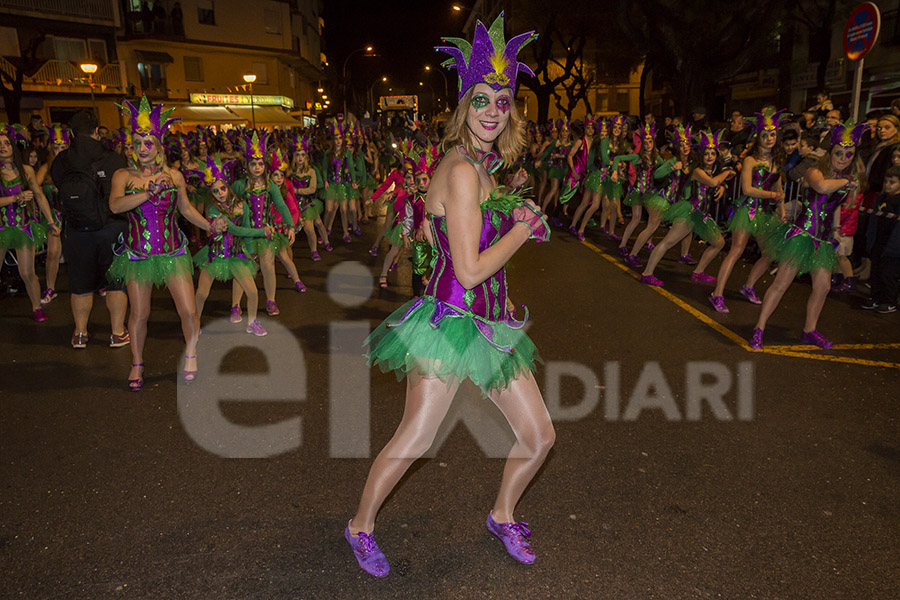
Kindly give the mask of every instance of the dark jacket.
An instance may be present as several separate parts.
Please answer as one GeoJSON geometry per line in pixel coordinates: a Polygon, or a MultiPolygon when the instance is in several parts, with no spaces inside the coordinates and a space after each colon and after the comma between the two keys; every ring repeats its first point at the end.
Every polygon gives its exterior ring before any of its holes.
{"type": "MultiPolygon", "coordinates": [[[[868,224],[866,240],[869,253],[873,258],[880,257],[900,258],[900,222],[895,218],[890,218],[882,216],[871,215],[868,224]]],[[[874,204],[875,210],[895,214],[900,213],[900,194],[889,196],[880,193],[874,204]]]]}
{"type": "Polygon", "coordinates": [[[98,201],[102,204],[100,208],[102,213],[106,214],[107,220],[122,219],[120,215],[113,215],[109,210],[109,201],[112,177],[116,170],[127,167],[127,163],[124,157],[106,148],[101,142],[90,137],[80,135],[75,137],[69,148],[65,150],[55,157],[50,172],[52,180],[58,183],[62,181],[68,169],[87,170],[92,165],[96,165],[96,177],[102,191],[102,196],[98,201]]]}

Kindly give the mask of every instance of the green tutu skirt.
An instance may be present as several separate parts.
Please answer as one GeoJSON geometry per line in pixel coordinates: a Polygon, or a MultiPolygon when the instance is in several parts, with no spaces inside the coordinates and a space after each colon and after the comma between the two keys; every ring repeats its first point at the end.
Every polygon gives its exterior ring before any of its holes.
{"type": "Polygon", "coordinates": [[[601,184],[601,194],[611,200],[623,198],[622,197],[624,193],[622,184],[617,181],[613,182],[611,178],[605,178],[601,184]]]}
{"type": "Polygon", "coordinates": [[[426,275],[431,264],[432,256],[431,245],[427,242],[414,242],[412,245],[412,262],[413,266],[412,270],[414,274],[419,276],[426,275]]]}
{"type": "Polygon", "coordinates": [[[642,204],[649,210],[653,210],[661,214],[665,212],[669,207],[669,202],[662,196],[655,192],[650,191],[642,199],[642,204]]]}
{"type": "Polygon", "coordinates": [[[351,184],[333,183],[329,183],[327,189],[323,189],[322,197],[326,200],[342,202],[358,196],[358,190],[354,190],[351,184]]]}
{"type": "Polygon", "coordinates": [[[305,220],[314,221],[321,216],[324,209],[324,206],[321,200],[315,199],[310,202],[309,206],[301,211],[302,218],[305,220]]]}
{"type": "Polygon", "coordinates": [[[644,194],[636,190],[631,190],[627,195],[623,201],[623,205],[631,207],[638,207],[643,206],[643,198],[644,194]]]}
{"type": "Polygon", "coordinates": [[[192,277],[193,267],[190,255],[186,253],[174,256],[164,255],[155,255],[145,259],[132,259],[129,254],[125,252],[115,257],[107,273],[107,280],[120,289],[125,287],[128,282],[133,281],[143,284],[151,284],[155,286],[165,285],[173,277],[192,277]]]}
{"type": "Polygon", "coordinates": [[[758,239],[762,236],[766,234],[769,230],[782,224],[780,220],[776,216],[757,209],[755,214],[751,219],[749,207],[738,207],[729,218],[726,224],[727,230],[731,232],[740,231],[744,231],[758,239]]]}
{"type": "Polygon", "coordinates": [[[564,167],[550,167],[548,170],[548,177],[551,179],[555,179],[562,180],[565,176],[567,172],[567,167],[563,166],[564,167]]]}
{"type": "Polygon", "coordinates": [[[364,187],[371,189],[375,189],[378,187],[378,183],[376,179],[373,174],[368,174],[365,180],[364,187]]]}
{"type": "Polygon", "coordinates": [[[23,228],[17,227],[6,227],[0,230],[0,247],[8,250],[26,247],[30,248],[44,246],[47,241],[47,226],[33,221],[23,228]]]}
{"type": "Polygon", "coordinates": [[[584,181],[584,188],[596,193],[601,191],[602,184],[604,180],[604,176],[601,170],[594,170],[588,174],[584,181]]]}
{"type": "Polygon", "coordinates": [[[216,280],[225,282],[234,279],[238,279],[246,277],[254,278],[257,271],[257,263],[252,260],[238,257],[226,258],[217,258],[208,263],[208,252],[206,248],[202,248],[193,258],[193,262],[196,267],[207,272],[216,280]]]}
{"type": "Polygon", "coordinates": [[[261,255],[267,250],[272,252],[272,254],[276,255],[283,249],[290,246],[287,236],[280,232],[273,232],[272,240],[264,237],[253,238],[253,253],[257,255],[261,255]]]}
{"type": "Polygon", "coordinates": [[[698,210],[694,210],[692,203],[683,199],[671,205],[662,215],[663,220],[670,223],[679,223],[683,222],[688,224],[695,235],[707,243],[711,242],[721,235],[721,231],[713,218],[698,210]]]}
{"type": "Polygon", "coordinates": [[[398,222],[389,230],[385,237],[394,245],[398,247],[403,247],[403,222],[398,222]]]}
{"type": "Polygon", "coordinates": [[[775,262],[796,268],[798,275],[823,269],[830,273],[837,263],[837,255],[834,246],[828,241],[817,240],[806,232],[789,223],[783,223],[779,226],[772,227],[758,239],[763,252],[775,262]]]}
{"type": "Polygon", "coordinates": [[[428,296],[411,300],[396,310],[370,334],[365,343],[368,347],[367,357],[370,365],[376,365],[384,372],[393,371],[399,380],[411,372],[436,377],[447,383],[471,379],[487,397],[491,392],[506,389],[511,381],[535,370],[535,363],[542,361],[533,343],[518,323],[514,326],[503,322],[488,321],[428,296]],[[485,329],[492,333],[492,342],[485,337],[485,329]]]}

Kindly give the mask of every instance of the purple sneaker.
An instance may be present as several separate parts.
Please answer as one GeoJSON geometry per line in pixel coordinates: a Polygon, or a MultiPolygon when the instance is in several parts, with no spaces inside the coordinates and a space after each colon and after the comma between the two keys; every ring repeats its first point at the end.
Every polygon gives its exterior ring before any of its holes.
{"type": "Polygon", "coordinates": [[[493,518],[491,514],[489,514],[486,525],[488,530],[504,543],[507,551],[514,559],[524,564],[532,564],[535,559],[535,553],[529,542],[531,533],[527,526],[526,522],[497,523],[493,518]]]}
{"type": "Polygon", "coordinates": [[[638,269],[642,268],[642,265],[639,259],[635,256],[629,255],[624,260],[625,264],[631,268],[638,269]]]}
{"type": "Polygon", "coordinates": [[[645,244],[645,248],[649,251],[651,251],[655,248],[655,244],[653,242],[649,241],[645,244]]]}
{"type": "Polygon", "coordinates": [[[369,253],[371,256],[376,257],[378,256],[379,248],[377,245],[370,247],[369,253]]]}
{"type": "Polygon", "coordinates": [[[652,286],[663,287],[664,285],[663,281],[658,278],[654,275],[642,275],[639,282],[652,286]]]}
{"type": "Polygon", "coordinates": [[[33,311],[33,317],[36,322],[45,322],[50,318],[46,314],[43,308],[38,308],[33,311]]]}
{"type": "Polygon", "coordinates": [[[246,332],[254,335],[259,337],[267,335],[267,331],[263,327],[259,320],[255,320],[246,328],[246,332]]]}
{"type": "Polygon", "coordinates": [[[604,227],[600,227],[599,230],[601,233],[606,234],[608,233],[607,229],[604,227]]]}
{"type": "Polygon", "coordinates": [[[296,291],[302,293],[307,291],[307,290],[306,286],[302,283],[302,281],[298,279],[295,283],[295,287],[296,291]]]}
{"type": "Polygon", "coordinates": [[[574,225],[573,225],[568,228],[569,233],[573,235],[577,235],[577,231],[574,225]]]}
{"type": "Polygon", "coordinates": [[[230,311],[230,315],[229,319],[231,323],[240,323],[242,320],[242,313],[241,309],[239,305],[233,305],[230,311]]]}
{"type": "Polygon", "coordinates": [[[691,281],[705,283],[713,283],[716,281],[716,277],[700,272],[702,273],[692,273],[691,277],[691,281]]]}
{"type": "Polygon", "coordinates": [[[585,234],[582,232],[578,232],[577,234],[576,232],[576,236],[579,241],[584,242],[585,240],[585,234]]]}
{"type": "Polygon", "coordinates": [[[316,250],[311,253],[311,257],[314,262],[320,261],[321,259],[319,254],[316,250]]]}
{"type": "Polygon", "coordinates": [[[49,303],[58,296],[56,292],[53,288],[49,288],[44,291],[40,299],[40,304],[44,305],[49,303]]]}
{"type": "Polygon", "coordinates": [[[618,241],[621,240],[621,237],[613,232],[607,232],[607,235],[610,239],[618,241]]]}
{"type": "Polygon", "coordinates": [[[352,241],[351,237],[349,233],[348,233],[344,235],[342,239],[344,243],[349,243],[352,241]]]}
{"type": "Polygon", "coordinates": [[[808,332],[803,332],[801,336],[801,343],[810,344],[825,349],[830,349],[834,345],[816,330],[813,330],[808,332]]]}
{"type": "Polygon", "coordinates": [[[750,287],[741,287],[740,294],[746,298],[750,302],[757,305],[762,304],[762,300],[755,294],[754,288],[750,287]]]}
{"type": "Polygon", "coordinates": [[[711,303],[717,312],[722,313],[729,313],[729,310],[725,304],[724,300],[724,296],[720,296],[710,295],[709,299],[711,303]]]}
{"type": "Polygon", "coordinates": [[[618,254],[623,257],[627,256],[629,253],[627,247],[621,246],[620,245],[617,249],[618,254]]]}
{"type": "Polygon", "coordinates": [[[333,249],[333,247],[329,244],[331,243],[326,242],[324,245],[324,247],[327,252],[331,252],[333,249]]]}
{"type": "Polygon", "coordinates": [[[345,538],[351,547],[360,567],[366,572],[376,577],[384,577],[389,573],[390,568],[386,558],[374,538],[374,535],[360,532],[356,538],[349,532],[349,523],[345,531],[345,538]]]}
{"type": "Polygon", "coordinates": [[[682,255],[677,261],[682,264],[693,265],[697,264],[697,262],[689,252],[688,254],[682,255]]]}
{"type": "Polygon", "coordinates": [[[280,314],[280,311],[277,305],[274,301],[266,301],[266,311],[269,316],[276,316],[280,314]]]}
{"type": "Polygon", "coordinates": [[[362,234],[361,230],[358,226],[350,232],[352,233],[352,234],[358,237],[360,237],[362,234]]]}
{"type": "Polygon", "coordinates": [[[749,344],[750,348],[755,349],[761,349],[763,346],[763,330],[759,328],[756,328],[751,336],[749,344]]]}

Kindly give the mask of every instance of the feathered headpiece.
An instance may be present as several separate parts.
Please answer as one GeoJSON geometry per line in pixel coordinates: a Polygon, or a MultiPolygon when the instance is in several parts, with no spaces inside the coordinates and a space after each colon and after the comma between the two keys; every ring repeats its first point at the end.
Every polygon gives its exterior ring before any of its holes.
{"type": "MultiPolygon", "coordinates": [[[[133,144],[132,136],[130,132],[124,128],[119,128],[114,132],[112,136],[115,141],[120,144],[125,145],[133,144]]],[[[167,150],[169,149],[167,146],[167,150]]]]}
{"type": "Polygon", "coordinates": [[[195,178],[197,182],[208,188],[212,187],[216,180],[220,180],[228,184],[229,179],[226,173],[235,161],[225,161],[220,168],[211,156],[207,156],[205,166],[201,169],[185,169],[184,174],[187,177],[195,178]]]}
{"type": "Polygon", "coordinates": [[[673,145],[679,148],[684,141],[689,145],[691,145],[691,133],[689,128],[686,128],[682,125],[676,125],[674,129],[669,135],[673,145]]]}
{"type": "Polygon", "coordinates": [[[196,152],[200,144],[209,145],[210,132],[202,126],[198,126],[196,131],[188,134],[187,139],[188,147],[194,152],[196,152]]]}
{"type": "Polygon", "coordinates": [[[533,78],[534,74],[527,64],[517,61],[517,55],[521,48],[538,36],[534,31],[521,34],[506,42],[504,35],[504,13],[500,12],[488,30],[481,21],[477,21],[472,44],[461,38],[442,38],[442,42],[456,45],[454,46],[437,46],[435,50],[447,53],[452,56],[441,65],[456,69],[459,77],[459,88],[458,99],[462,98],[471,87],[478,83],[485,83],[495,90],[499,90],[505,87],[515,88],[516,78],[520,70],[533,78]]]}
{"type": "Polygon", "coordinates": [[[699,136],[700,143],[699,144],[700,151],[711,148],[718,150],[720,141],[720,137],[723,131],[722,129],[714,133],[710,131],[700,131],[699,136]]]}
{"type": "MultiPolygon", "coordinates": [[[[169,136],[164,140],[164,145],[166,152],[177,160],[181,160],[182,154],[184,151],[188,150],[188,144],[185,136],[180,134],[169,136]]],[[[130,140],[132,134],[125,129],[120,130],[126,132],[130,140]]]]}
{"type": "Polygon", "coordinates": [[[244,152],[247,160],[260,159],[265,159],[266,153],[268,133],[264,131],[261,139],[255,130],[250,138],[244,134],[244,152]]]}
{"type": "Polygon", "coordinates": [[[596,118],[591,114],[587,114],[584,118],[584,128],[590,127],[594,128],[596,132],[596,118]]]}
{"type": "Polygon", "coordinates": [[[163,110],[163,104],[159,103],[153,108],[145,95],[143,96],[137,108],[127,100],[124,100],[124,105],[117,105],[123,113],[127,113],[130,117],[131,129],[131,134],[152,135],[162,140],[169,126],[174,123],[181,120],[180,118],[169,118],[175,108],[163,110]]]}
{"type": "Polygon", "coordinates": [[[281,149],[277,147],[274,147],[269,150],[267,157],[267,166],[270,172],[273,172],[279,170],[286,172],[290,165],[285,159],[281,149]]]}
{"type": "Polygon", "coordinates": [[[25,134],[25,128],[18,124],[0,123],[0,135],[5,135],[13,142],[27,143],[28,139],[25,134]]]}
{"type": "Polygon", "coordinates": [[[570,130],[570,122],[565,118],[559,118],[556,122],[556,127],[557,131],[562,132],[564,131],[569,132],[570,130]]]}
{"type": "Polygon", "coordinates": [[[626,116],[623,114],[618,114],[612,117],[611,117],[610,121],[612,126],[618,125],[624,130],[626,126],[626,116]]]}
{"type": "Polygon", "coordinates": [[[861,123],[854,125],[854,118],[848,118],[843,124],[839,123],[833,126],[831,134],[831,146],[839,144],[844,147],[857,146],[865,132],[872,127],[867,123],[861,123]]]}
{"type": "Polygon", "coordinates": [[[58,143],[71,144],[71,131],[59,124],[55,124],[48,128],[48,139],[51,144],[56,144],[58,143]]]}
{"type": "Polygon", "coordinates": [[[601,117],[596,120],[595,127],[598,133],[604,133],[609,134],[609,120],[601,117]]]}
{"type": "Polygon", "coordinates": [[[776,131],[781,125],[782,121],[786,120],[788,116],[785,109],[776,111],[772,108],[768,108],[762,113],[756,112],[755,122],[750,122],[757,135],[761,133],[765,130],[772,130],[776,131]]]}
{"type": "Polygon", "coordinates": [[[347,135],[348,124],[336,118],[328,122],[328,128],[329,134],[333,137],[339,135],[343,137],[347,135]]]}
{"type": "Polygon", "coordinates": [[[404,153],[404,163],[411,164],[414,175],[425,173],[431,175],[437,163],[443,155],[438,145],[433,145],[423,148],[410,146],[408,151],[404,153]]]}
{"type": "Polygon", "coordinates": [[[635,131],[633,134],[634,153],[640,153],[644,142],[648,141],[652,142],[655,141],[656,132],[657,128],[655,123],[653,123],[648,127],[646,123],[641,123],[639,131],[635,131]]]}
{"type": "Polygon", "coordinates": [[[301,137],[294,135],[292,138],[292,148],[295,154],[299,149],[309,154],[311,149],[311,142],[310,137],[308,134],[301,137]]]}

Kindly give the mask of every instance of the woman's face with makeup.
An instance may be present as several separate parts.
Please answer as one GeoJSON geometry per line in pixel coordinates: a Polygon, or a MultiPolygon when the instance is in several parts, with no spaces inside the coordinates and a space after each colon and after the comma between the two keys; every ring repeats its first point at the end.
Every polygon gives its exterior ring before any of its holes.
{"type": "Polygon", "coordinates": [[[480,83],[475,86],[466,117],[467,126],[473,134],[482,150],[486,150],[493,143],[508,124],[513,101],[511,88],[503,88],[498,91],[493,90],[488,84],[480,83]]]}

